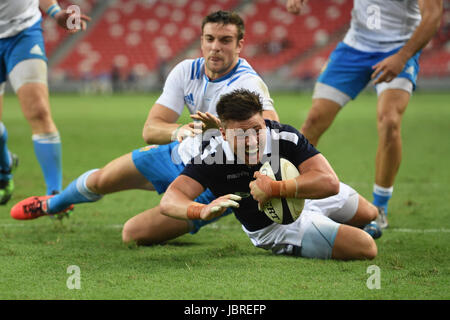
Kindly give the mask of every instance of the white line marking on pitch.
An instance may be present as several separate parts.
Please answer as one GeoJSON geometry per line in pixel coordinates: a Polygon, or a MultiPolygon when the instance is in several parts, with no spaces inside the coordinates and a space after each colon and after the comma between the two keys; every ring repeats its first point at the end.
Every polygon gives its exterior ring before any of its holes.
{"type": "MultiPolygon", "coordinates": [[[[450,233],[450,229],[446,228],[436,228],[424,229],[402,228],[388,228],[385,232],[389,232],[414,233],[450,233]]],[[[17,223],[18,224],[12,223],[7,224],[0,224],[0,227],[11,228],[20,228],[24,227],[31,226],[31,224],[17,223]]],[[[106,228],[117,229],[122,229],[124,225],[120,224],[111,224],[109,225],[105,225],[106,228]]],[[[214,223],[209,226],[215,229],[229,229],[229,226],[222,226],[214,223]]],[[[80,227],[83,228],[90,227],[85,226],[80,227]]]]}
{"type": "Polygon", "coordinates": [[[406,233],[450,233],[450,229],[441,228],[439,229],[418,229],[400,228],[393,228],[391,229],[387,229],[387,231],[401,232],[406,233]]]}

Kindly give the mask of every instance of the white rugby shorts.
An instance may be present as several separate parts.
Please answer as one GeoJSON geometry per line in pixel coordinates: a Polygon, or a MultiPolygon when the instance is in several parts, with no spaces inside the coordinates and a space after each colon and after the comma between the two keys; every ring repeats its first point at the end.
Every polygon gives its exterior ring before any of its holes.
{"type": "Polygon", "coordinates": [[[337,195],[322,199],[316,200],[305,200],[305,206],[299,218],[291,224],[285,225],[274,223],[260,230],[251,232],[244,227],[242,227],[252,242],[256,247],[271,250],[276,254],[300,255],[304,257],[313,258],[330,259],[335,238],[340,224],[348,221],[353,218],[357,210],[359,197],[357,192],[349,186],[340,182],[340,190],[337,195]]]}

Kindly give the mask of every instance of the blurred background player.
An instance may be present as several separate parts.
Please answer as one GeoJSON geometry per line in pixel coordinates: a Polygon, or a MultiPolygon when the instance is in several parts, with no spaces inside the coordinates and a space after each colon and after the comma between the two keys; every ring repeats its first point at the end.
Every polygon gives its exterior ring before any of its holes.
{"type": "MultiPolygon", "coordinates": [[[[59,26],[73,33],[81,29],[85,30],[89,17],[81,14],[80,18],[81,22],[79,28],[69,28],[67,23],[70,15],[60,8],[56,1],[48,0],[5,0],[0,2],[0,117],[3,109],[3,96],[7,77],[18,98],[24,115],[31,127],[35,154],[41,167],[44,177],[48,194],[59,193],[62,189],[62,169],[60,136],[51,115],[47,82],[47,62],[41,25],[42,17],[39,8],[55,19],[59,26]]],[[[8,132],[4,124],[0,120],[0,204],[6,204],[10,198],[14,188],[11,171],[17,164],[17,157],[10,152],[7,145],[8,132]]]]}
{"type": "MultiPolygon", "coordinates": [[[[31,197],[20,202],[12,208],[11,215],[17,219],[31,219],[46,215],[67,211],[72,204],[97,201],[105,194],[132,189],[155,190],[161,194],[184,168],[184,162],[190,160],[194,142],[191,136],[197,131],[192,124],[183,125],[176,123],[186,104],[192,118],[205,122],[205,129],[218,127],[216,112],[216,104],[221,95],[238,88],[244,88],[259,93],[262,99],[264,118],[278,120],[278,116],[273,107],[273,103],[266,85],[244,58],[238,57],[244,45],[244,22],[238,14],[226,11],[218,11],[207,15],[202,24],[201,47],[203,58],[188,59],[181,62],[171,71],[166,80],[163,92],[151,108],[143,130],[144,140],[149,144],[159,144],[138,149],[112,161],[100,170],[90,170],[73,181],[62,193],[51,198],[43,197],[31,197]],[[179,160],[175,164],[174,153],[179,160]]],[[[203,224],[202,220],[195,222],[175,219],[160,214],[158,206],[139,214],[126,222],[122,234],[124,242],[135,241],[141,244],[159,243],[190,232],[196,233],[203,224]]],[[[214,197],[208,192],[204,201],[211,201],[214,197]]]]}
{"type": "MultiPolygon", "coordinates": [[[[379,227],[384,228],[388,227],[387,216],[388,202],[392,195],[395,178],[399,169],[402,154],[401,121],[416,83],[419,67],[418,60],[421,52],[439,28],[443,9],[442,0],[383,1],[379,0],[354,0],[351,25],[344,39],[331,54],[327,64],[317,81],[314,89],[312,106],[302,127],[301,131],[313,145],[317,145],[320,137],[329,127],[339,112],[351,99],[355,99],[372,79],[378,96],[377,110],[378,146],[375,162],[375,181],[373,189],[373,203],[381,210],[377,220],[379,227]]],[[[289,12],[299,14],[308,0],[288,0],[286,6],[289,12]]],[[[378,227],[373,224],[368,227],[378,227]]]]}
{"type": "Polygon", "coordinates": [[[257,95],[246,90],[237,90],[221,97],[217,107],[217,112],[221,121],[222,136],[211,140],[214,147],[206,149],[201,162],[189,163],[169,187],[161,200],[161,212],[179,219],[203,219],[207,221],[220,215],[231,206],[244,231],[256,247],[271,250],[276,254],[286,254],[311,258],[331,259],[373,259],[377,254],[377,247],[374,240],[365,232],[355,226],[367,223],[376,217],[377,209],[350,187],[340,182],[326,158],[311,145],[304,136],[291,126],[263,119],[260,100],[257,95]],[[259,210],[270,198],[297,198],[306,199],[304,208],[299,218],[292,223],[283,225],[275,223],[259,210]],[[285,157],[302,173],[295,178],[282,181],[275,181],[258,171],[268,158],[273,162],[285,157]],[[218,197],[213,202],[204,204],[194,201],[207,187],[218,197]],[[227,159],[219,164],[213,159],[227,159]],[[234,193],[249,195],[241,197],[234,193]]]}

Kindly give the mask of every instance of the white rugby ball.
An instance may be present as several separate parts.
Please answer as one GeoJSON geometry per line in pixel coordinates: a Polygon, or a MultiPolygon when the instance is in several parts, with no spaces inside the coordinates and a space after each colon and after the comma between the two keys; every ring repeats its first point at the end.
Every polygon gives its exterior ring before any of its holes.
{"type": "MultiPolygon", "coordinates": [[[[304,199],[292,198],[273,198],[265,204],[262,209],[267,216],[273,221],[279,224],[290,224],[299,218],[304,206],[304,199]]],[[[280,158],[279,167],[274,171],[269,161],[265,162],[259,171],[260,173],[268,176],[274,180],[280,181],[294,178],[300,175],[298,170],[291,162],[284,158],[280,158]]]]}

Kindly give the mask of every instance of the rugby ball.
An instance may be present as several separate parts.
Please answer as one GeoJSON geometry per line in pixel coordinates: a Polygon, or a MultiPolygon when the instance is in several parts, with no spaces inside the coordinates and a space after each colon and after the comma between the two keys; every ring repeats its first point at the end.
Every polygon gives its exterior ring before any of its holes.
{"type": "MultiPolygon", "coordinates": [[[[299,218],[304,206],[304,199],[292,198],[273,198],[263,206],[263,212],[273,221],[279,224],[290,224],[299,218]]],[[[279,166],[275,169],[269,161],[265,162],[259,171],[262,174],[266,175],[274,180],[278,181],[291,179],[296,177],[300,174],[298,170],[291,162],[281,157],[279,163],[275,163],[279,166]]]]}

